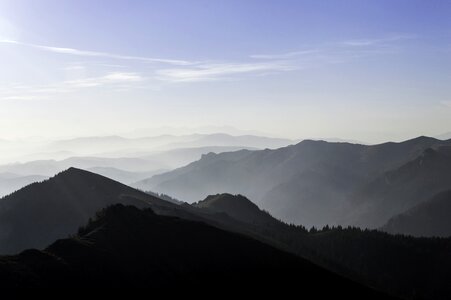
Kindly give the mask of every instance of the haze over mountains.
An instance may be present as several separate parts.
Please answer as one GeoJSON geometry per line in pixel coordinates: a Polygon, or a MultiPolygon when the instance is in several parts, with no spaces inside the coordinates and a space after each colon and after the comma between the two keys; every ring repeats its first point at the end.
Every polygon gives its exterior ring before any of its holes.
{"type": "Polygon", "coordinates": [[[143,190],[166,194],[188,202],[194,202],[219,192],[243,194],[279,219],[304,226],[345,225],[373,228],[383,227],[391,218],[403,213],[429,199],[441,191],[451,188],[450,140],[444,141],[427,137],[421,137],[403,142],[371,145],[305,140],[297,144],[276,148],[280,144],[288,144],[293,141],[253,136],[231,136],[222,134],[204,135],[197,134],[186,136],[160,136],[153,138],[126,139],[118,137],[84,138],[55,142],[60,148],[59,153],[89,152],[95,149],[108,148],[112,157],[76,156],[60,160],[42,160],[4,165],[0,165],[0,196],[9,194],[33,182],[41,181],[71,167],[82,168],[143,190]],[[142,150],[156,141],[167,148],[193,145],[198,147],[182,148],[162,151],[142,150]],[[128,153],[130,157],[114,157],[114,151],[128,153]],[[256,146],[274,146],[274,149],[258,150],[256,146]],[[246,145],[230,146],[241,143],[246,145]]]}
{"type": "Polygon", "coordinates": [[[33,178],[37,180],[51,176],[68,168],[75,167],[91,170],[127,184],[147,178],[157,173],[174,169],[189,163],[199,158],[204,154],[211,152],[220,152],[244,149],[277,148],[294,142],[287,139],[272,138],[248,135],[244,136],[234,136],[216,133],[218,134],[192,134],[183,136],[163,135],[153,137],[127,138],[116,136],[89,137],[47,142],[42,141],[34,146],[26,146],[18,142],[14,147],[28,148],[28,154],[16,157],[19,162],[0,165],[0,174],[13,173],[22,178],[13,182],[0,179],[0,196],[10,193],[31,182],[33,178]],[[21,187],[20,182],[24,183],[21,187]]]}
{"type": "Polygon", "coordinates": [[[394,215],[401,213],[438,192],[451,186],[448,147],[443,147],[451,144],[451,140],[443,141],[426,137],[421,137],[399,143],[390,143],[368,146],[356,144],[305,140],[295,145],[273,150],[241,151],[204,155],[201,159],[186,166],[133,184],[140,189],[166,193],[188,202],[197,201],[217,192],[239,193],[247,196],[276,217],[288,222],[310,226],[322,226],[327,224],[356,225],[364,227],[375,228],[382,226],[394,215]],[[426,185],[420,184],[425,180],[426,185]]]}
{"type": "Polygon", "coordinates": [[[126,288],[150,298],[177,293],[184,299],[240,297],[287,299],[354,299],[451,300],[451,1],[399,0],[363,1],[359,0],[219,1],[197,0],[186,1],[0,0],[0,288],[5,299],[11,289],[68,289],[58,293],[62,299],[81,288],[98,288],[105,299],[118,297],[117,289],[126,288]]]}
{"type": "Polygon", "coordinates": [[[274,280],[275,286],[296,278],[307,278],[306,271],[318,280],[353,289],[357,297],[384,297],[388,294],[407,299],[447,299],[451,294],[447,279],[451,274],[450,239],[418,238],[387,234],[398,233],[416,236],[451,236],[449,191],[451,187],[451,140],[444,141],[427,137],[420,137],[403,142],[371,145],[305,140],[299,143],[279,148],[261,150],[236,146],[211,146],[176,149],[134,157],[73,157],[58,161],[37,161],[0,166],[0,182],[18,181],[17,188],[28,179],[38,181],[0,199],[0,254],[15,255],[0,257],[0,277],[5,285],[48,287],[56,282],[65,287],[75,283],[108,285],[121,281],[125,286],[148,285],[165,288],[168,279],[178,283],[182,275],[209,282],[210,278],[202,275],[213,270],[222,270],[216,275],[232,283],[238,274],[247,274],[259,280],[274,280]],[[147,170],[158,165],[154,161],[183,162],[191,157],[195,160],[182,167],[157,175],[147,170]],[[243,262],[237,253],[269,253],[274,260],[262,254],[243,262]],[[214,269],[208,267],[213,261],[196,250],[201,248],[214,254],[214,269]],[[200,243],[212,231],[218,230],[212,243],[200,243]],[[25,175],[39,171],[49,175],[60,172],[51,178],[25,175]],[[352,228],[347,225],[380,229],[375,231],[352,228]],[[230,244],[225,253],[221,244],[226,241],[230,244]],[[179,202],[160,192],[193,204],[179,202]],[[281,278],[274,278],[274,272],[285,273],[281,278]],[[380,294],[364,286],[374,288],[386,294],[380,294]],[[183,267],[183,273],[171,268],[183,267]],[[147,249],[146,255],[138,248],[147,249]],[[137,190],[124,183],[148,192],[137,190]],[[87,168],[82,170],[71,165],[87,168]]]}

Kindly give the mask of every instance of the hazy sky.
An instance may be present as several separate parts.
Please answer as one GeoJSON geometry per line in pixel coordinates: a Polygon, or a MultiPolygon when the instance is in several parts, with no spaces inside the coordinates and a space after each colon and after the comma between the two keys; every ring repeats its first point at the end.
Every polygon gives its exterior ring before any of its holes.
{"type": "Polygon", "coordinates": [[[0,0],[0,138],[14,138],[31,136],[63,136],[111,134],[130,131],[138,128],[171,127],[228,126],[293,138],[316,137],[337,137],[367,141],[398,140],[423,134],[434,135],[451,131],[451,1],[425,0],[347,1],[213,1],[176,1],[10,0],[0,0]]]}

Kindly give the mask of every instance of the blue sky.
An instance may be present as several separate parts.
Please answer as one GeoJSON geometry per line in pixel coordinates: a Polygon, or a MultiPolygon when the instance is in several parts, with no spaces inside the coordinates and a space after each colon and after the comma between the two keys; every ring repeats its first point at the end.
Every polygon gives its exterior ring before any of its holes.
{"type": "Polygon", "coordinates": [[[434,135],[451,131],[451,1],[351,1],[128,1],[0,0],[0,138],[15,138],[31,136],[47,137],[112,134],[131,131],[137,128],[153,128],[167,126],[178,128],[194,128],[208,126],[231,126],[242,129],[262,131],[272,135],[295,138],[318,137],[337,137],[374,142],[403,139],[423,134],[434,135]]]}

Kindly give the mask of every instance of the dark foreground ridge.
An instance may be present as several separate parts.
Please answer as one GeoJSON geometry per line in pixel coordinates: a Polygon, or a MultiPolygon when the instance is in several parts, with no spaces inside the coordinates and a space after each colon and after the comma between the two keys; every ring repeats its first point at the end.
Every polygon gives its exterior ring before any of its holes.
{"type": "Polygon", "coordinates": [[[199,222],[188,221],[177,218],[156,215],[151,209],[141,210],[135,207],[118,204],[101,211],[74,237],[57,241],[43,251],[27,250],[16,256],[8,256],[0,259],[0,287],[135,287],[158,288],[180,287],[225,288],[243,288],[248,290],[271,289],[301,289],[303,293],[310,293],[320,296],[340,296],[359,299],[375,298],[383,298],[383,295],[325,270],[293,255],[284,252],[247,237],[221,230],[199,222]],[[323,289],[317,289],[318,283],[328,287],[323,289]]]}
{"type": "Polygon", "coordinates": [[[142,192],[105,177],[81,169],[71,168],[43,182],[32,184],[12,194],[1,199],[0,206],[0,254],[15,254],[21,251],[31,248],[43,249],[56,240],[67,236],[76,232],[79,227],[87,223],[89,218],[93,216],[97,211],[111,205],[119,203],[126,205],[131,205],[141,208],[151,207],[151,205],[169,206],[173,204],[142,192]]]}

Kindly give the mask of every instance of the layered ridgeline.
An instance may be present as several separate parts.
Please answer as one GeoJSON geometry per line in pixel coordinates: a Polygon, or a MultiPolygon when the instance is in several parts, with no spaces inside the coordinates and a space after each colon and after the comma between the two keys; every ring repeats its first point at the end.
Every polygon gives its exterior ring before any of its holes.
{"type": "Polygon", "coordinates": [[[259,293],[264,291],[292,292],[301,288],[304,295],[310,295],[327,297],[340,296],[349,299],[383,299],[389,297],[325,270],[305,260],[277,249],[245,236],[225,231],[205,224],[172,217],[156,215],[151,209],[141,210],[130,206],[116,205],[107,208],[98,213],[96,218],[80,229],[77,235],[70,239],[58,240],[43,251],[28,250],[16,256],[0,258],[0,287],[112,287],[165,288],[214,290],[223,289],[244,290],[259,293]],[[328,289],[317,289],[317,282],[327,285],[328,289]]]}
{"type": "Polygon", "coordinates": [[[273,150],[250,151],[246,150],[216,154],[211,153],[184,167],[132,184],[140,189],[166,193],[189,202],[193,202],[219,192],[226,192],[246,195],[256,203],[275,216],[288,222],[310,226],[322,226],[326,224],[356,225],[375,228],[383,225],[394,215],[401,213],[445,188],[451,187],[451,174],[444,145],[450,145],[451,141],[442,141],[432,138],[421,137],[399,143],[388,143],[370,146],[346,143],[334,143],[307,140],[295,145],[273,150]],[[442,180],[422,187],[420,178],[431,176],[442,180]],[[406,173],[399,178],[401,185],[392,183],[386,179],[395,177],[402,172],[406,173]],[[429,168],[412,167],[424,160],[429,168]],[[421,194],[416,192],[403,194],[402,190],[408,191],[422,189],[421,194]]]}
{"type": "Polygon", "coordinates": [[[170,203],[93,173],[72,168],[41,183],[34,183],[12,194],[0,199],[0,253],[13,253],[30,248],[44,248],[59,238],[63,238],[75,232],[81,225],[86,223],[97,211],[109,205],[120,203],[141,208],[149,207],[153,204],[169,205],[170,203]]]}
{"type": "Polygon", "coordinates": [[[392,218],[381,229],[390,233],[417,236],[426,236],[449,237],[451,236],[451,190],[447,190],[436,195],[424,202],[412,208],[407,211],[392,218]]]}
{"type": "MultiPolygon", "coordinates": [[[[222,231],[239,233],[241,237],[246,236],[277,249],[290,252],[341,275],[388,293],[404,297],[431,299],[449,298],[451,291],[447,279],[451,274],[450,240],[417,239],[349,228],[328,228],[308,231],[303,227],[288,225],[274,218],[244,197],[227,194],[214,195],[192,205],[171,203],[138,191],[99,175],[76,169],[70,169],[45,182],[34,184],[2,200],[0,211],[1,228],[5,230],[0,243],[2,250],[11,253],[34,247],[43,249],[54,241],[74,234],[79,226],[88,223],[74,238],[53,244],[44,251],[27,251],[18,256],[0,258],[0,277],[5,284],[41,285],[45,286],[52,282],[65,281],[69,277],[83,284],[93,284],[89,279],[107,285],[114,281],[116,276],[128,284],[132,274],[159,276],[180,281],[179,275],[186,271],[195,278],[208,280],[216,276],[206,276],[213,265],[221,276],[229,276],[227,266],[234,266],[233,272],[250,275],[261,272],[271,278],[276,278],[250,263],[248,270],[240,269],[235,262],[241,262],[237,254],[238,250],[247,260],[248,254],[260,251],[252,246],[238,246],[229,240],[225,246],[213,237],[200,235],[207,228],[215,227],[214,236],[222,236],[222,231]],[[157,217],[150,211],[142,212],[136,209],[126,209],[125,217],[109,231],[103,231],[110,226],[99,213],[97,221],[89,221],[97,210],[116,203],[120,203],[146,209],[151,208],[157,215],[177,217],[168,219],[157,217]],[[207,248],[209,255],[193,256],[184,263],[181,259],[185,250],[202,252],[207,248]],[[156,222],[143,221],[149,213],[156,222]],[[218,253],[217,242],[228,253],[218,253]],[[228,256],[229,250],[236,254],[228,256]],[[151,240],[141,239],[144,235],[151,240]]],[[[275,271],[282,278],[286,278],[280,273],[287,272],[293,276],[286,280],[295,280],[297,288],[304,277],[302,269],[296,269],[291,274],[284,264],[275,264],[255,258],[254,262],[275,271]]],[[[270,257],[279,257],[279,252],[273,249],[270,257]]],[[[319,269],[302,265],[315,274],[319,269]]],[[[335,284],[324,280],[332,288],[335,284]]],[[[290,264],[298,264],[290,260],[290,264]]]]}
{"type": "Polygon", "coordinates": [[[282,147],[294,143],[293,140],[251,135],[232,135],[218,133],[214,134],[165,135],[135,138],[128,138],[117,136],[84,137],[66,140],[32,142],[28,143],[17,141],[6,142],[0,144],[0,197],[4,196],[33,182],[40,181],[72,167],[80,168],[100,174],[126,184],[130,184],[163,172],[180,167],[200,158],[202,154],[213,152],[217,153],[245,149],[251,150],[282,147]],[[16,175],[14,179],[4,178],[12,174],[16,175]]]}

